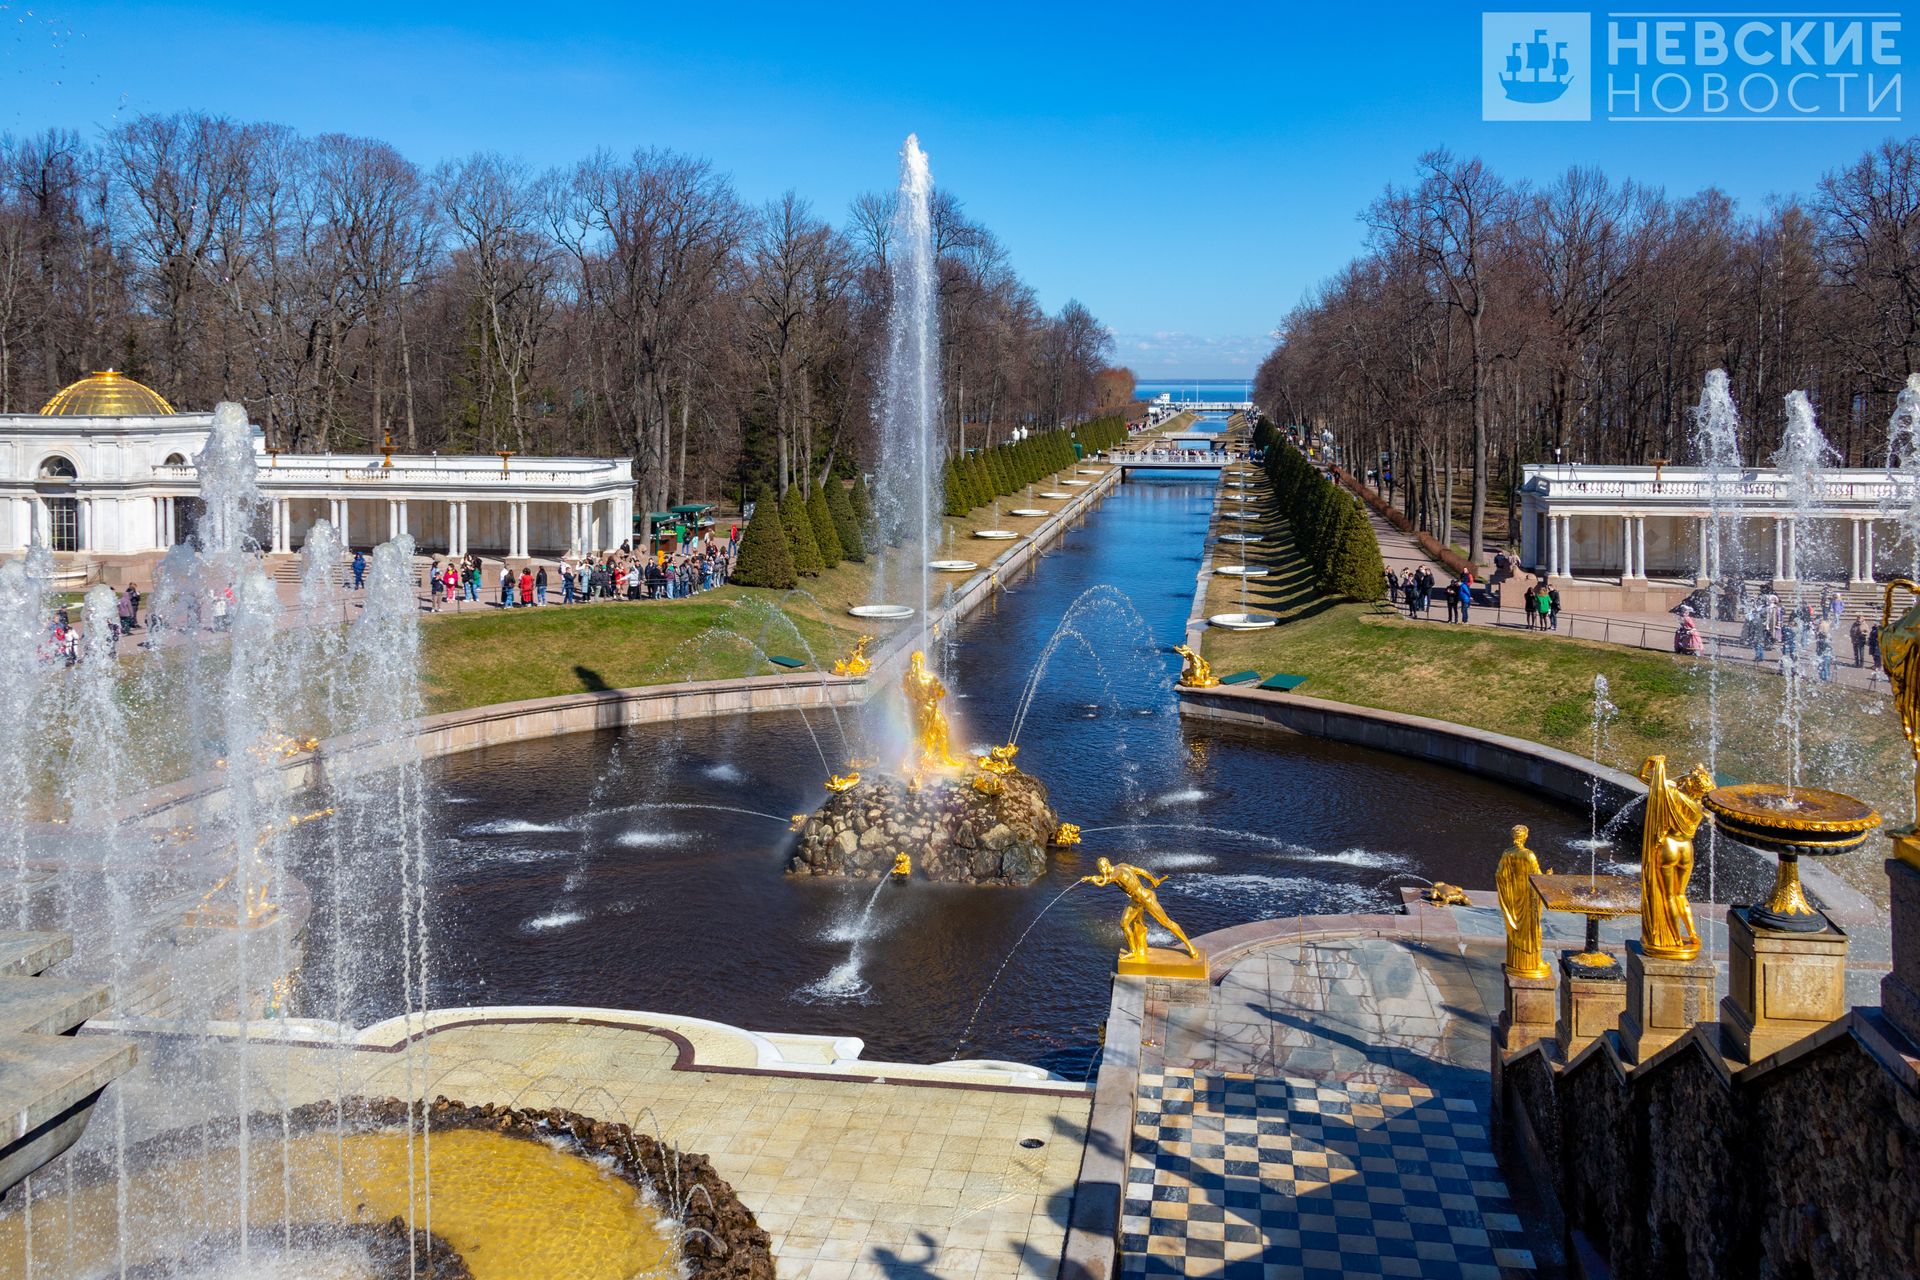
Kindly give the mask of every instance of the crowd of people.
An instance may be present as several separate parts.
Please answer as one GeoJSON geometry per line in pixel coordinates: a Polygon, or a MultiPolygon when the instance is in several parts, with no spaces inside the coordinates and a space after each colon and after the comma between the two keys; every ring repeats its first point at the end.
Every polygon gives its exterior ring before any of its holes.
{"type": "MultiPolygon", "coordinates": [[[[628,542],[609,554],[564,558],[553,564],[502,565],[491,583],[485,582],[481,560],[475,555],[431,561],[423,584],[433,612],[456,607],[461,601],[493,604],[502,609],[613,600],[681,599],[723,585],[730,577],[739,551],[737,526],[724,539],[705,534],[675,551],[636,552],[628,542]]],[[[356,553],[353,578],[356,591],[362,584],[362,557],[356,553]]]]}
{"type": "MultiPolygon", "coordinates": [[[[1787,603],[1771,588],[1744,599],[1739,606],[1742,621],[1741,644],[1751,649],[1754,662],[1766,661],[1770,650],[1776,650],[1783,672],[1811,655],[1820,680],[1831,680],[1835,661],[1835,647],[1848,608],[1845,596],[1831,588],[1823,588],[1817,605],[1810,600],[1787,603]]],[[[1853,666],[1878,668],[1880,663],[1880,625],[1857,615],[1845,630],[1853,652],[1853,666]]]]}

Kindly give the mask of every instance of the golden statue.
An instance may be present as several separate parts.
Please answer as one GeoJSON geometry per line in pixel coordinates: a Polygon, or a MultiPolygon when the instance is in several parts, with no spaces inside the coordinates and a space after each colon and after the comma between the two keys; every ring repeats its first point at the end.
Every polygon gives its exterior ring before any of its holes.
{"type": "Polygon", "coordinates": [[[906,763],[905,770],[914,771],[924,764],[940,768],[957,768],[961,763],[950,756],[948,722],[938,703],[948,695],[944,684],[926,668],[923,651],[912,652],[908,669],[902,681],[917,749],[906,763]]]}
{"type": "Polygon", "coordinates": [[[1050,840],[1051,845],[1058,847],[1067,847],[1077,845],[1081,842],[1081,828],[1076,824],[1063,822],[1058,825],[1050,840]]]}
{"type": "Polygon", "coordinates": [[[1210,665],[1201,655],[1186,645],[1177,645],[1173,650],[1183,658],[1185,664],[1178,683],[1181,687],[1194,688],[1204,688],[1219,685],[1219,680],[1212,675],[1210,665]]]}
{"type": "Polygon", "coordinates": [[[1464,889],[1449,882],[1442,881],[1431,884],[1422,896],[1430,904],[1442,906],[1471,906],[1471,900],[1464,889]]]}
{"type": "Polygon", "coordinates": [[[1677,781],[1669,779],[1665,755],[1652,755],[1644,761],[1639,777],[1648,784],[1642,839],[1641,906],[1641,943],[1646,956],[1690,962],[1698,957],[1700,944],[1686,892],[1694,864],[1693,836],[1706,816],[1701,800],[1713,787],[1713,778],[1700,764],[1677,781]]]}
{"type": "Polygon", "coordinates": [[[1099,886],[1118,885],[1130,900],[1121,922],[1126,948],[1121,954],[1121,961],[1145,962],[1148,958],[1147,932],[1144,917],[1149,915],[1178,939],[1195,961],[1201,960],[1200,954],[1179,926],[1166,913],[1152,890],[1166,879],[1131,864],[1115,863],[1102,856],[1097,861],[1097,874],[1080,878],[1082,882],[1099,886]]]}
{"type": "Polygon", "coordinates": [[[991,748],[987,755],[977,757],[975,762],[978,768],[989,773],[1003,775],[1016,771],[1012,759],[1020,751],[1017,745],[1009,743],[991,748]]]}
{"type": "Polygon", "coordinates": [[[831,792],[839,793],[851,790],[860,782],[860,773],[851,770],[847,775],[834,774],[826,781],[825,786],[831,792]]]}
{"type": "Polygon", "coordinates": [[[1896,623],[1892,620],[1893,594],[1897,588],[1920,597],[1920,585],[1908,579],[1897,579],[1884,585],[1883,616],[1879,640],[1881,663],[1889,679],[1893,704],[1915,760],[1915,826],[1894,834],[1896,856],[1910,863],[1920,866],[1920,600],[1907,610],[1896,623]]]}
{"type": "Polygon", "coordinates": [[[872,665],[866,655],[866,649],[874,641],[871,635],[862,635],[858,639],[852,652],[847,658],[835,660],[833,664],[833,674],[842,676],[857,677],[867,675],[872,665]]]}
{"type": "Polygon", "coordinates": [[[910,855],[903,851],[897,853],[893,867],[890,874],[897,877],[905,877],[910,876],[912,868],[910,855]]]}
{"type": "Polygon", "coordinates": [[[1523,824],[1511,828],[1512,845],[1501,855],[1496,874],[1497,895],[1506,933],[1505,972],[1513,977],[1535,979],[1550,977],[1552,972],[1542,956],[1542,923],[1544,904],[1531,883],[1531,877],[1542,871],[1535,853],[1526,844],[1530,829],[1523,824]]]}

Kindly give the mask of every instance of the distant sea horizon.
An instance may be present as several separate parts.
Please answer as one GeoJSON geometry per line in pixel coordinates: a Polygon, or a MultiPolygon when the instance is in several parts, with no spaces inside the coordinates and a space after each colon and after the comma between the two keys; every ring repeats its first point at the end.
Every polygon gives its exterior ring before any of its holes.
{"type": "Polygon", "coordinates": [[[1243,378],[1154,378],[1136,380],[1136,399],[1151,400],[1166,393],[1175,402],[1198,400],[1237,400],[1250,398],[1251,380],[1243,378]]]}

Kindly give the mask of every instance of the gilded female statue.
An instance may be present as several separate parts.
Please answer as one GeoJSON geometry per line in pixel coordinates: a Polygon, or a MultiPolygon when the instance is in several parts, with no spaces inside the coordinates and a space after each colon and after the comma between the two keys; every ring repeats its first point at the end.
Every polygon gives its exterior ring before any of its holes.
{"type": "Polygon", "coordinates": [[[942,768],[959,766],[959,762],[950,756],[948,722],[938,703],[948,694],[945,685],[925,667],[924,653],[914,650],[902,682],[917,750],[906,766],[911,771],[927,764],[942,768]]]}
{"type": "Polygon", "coordinates": [[[1902,578],[1885,584],[1882,625],[1879,640],[1881,662],[1891,684],[1892,698],[1903,731],[1915,759],[1916,828],[1920,828],[1920,602],[1916,602],[1897,622],[1892,621],[1893,594],[1901,588],[1912,594],[1920,596],[1920,584],[1902,578]]]}
{"type": "Polygon", "coordinates": [[[1641,944],[1647,956],[1686,961],[1696,960],[1701,947],[1686,894],[1694,863],[1693,836],[1706,815],[1701,800],[1713,786],[1712,776],[1699,765],[1676,782],[1668,778],[1666,756],[1657,755],[1646,758],[1639,776],[1648,786],[1641,850],[1642,858],[1641,944]]]}
{"type": "Polygon", "coordinates": [[[1526,844],[1530,828],[1516,824],[1511,830],[1512,843],[1500,858],[1496,874],[1496,889],[1506,934],[1505,972],[1514,977],[1539,979],[1550,976],[1551,970],[1542,956],[1542,920],[1545,907],[1530,880],[1542,870],[1535,854],[1526,844]]]}

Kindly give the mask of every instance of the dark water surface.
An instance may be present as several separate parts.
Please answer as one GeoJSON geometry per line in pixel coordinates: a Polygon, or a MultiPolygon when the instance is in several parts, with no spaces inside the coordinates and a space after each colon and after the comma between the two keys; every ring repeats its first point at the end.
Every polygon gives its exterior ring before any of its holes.
{"type": "MultiPolygon", "coordinates": [[[[1159,897],[1191,935],[1261,917],[1385,908],[1422,877],[1487,886],[1510,824],[1527,822],[1545,862],[1571,866],[1589,820],[1504,787],[1388,755],[1179,718],[1170,686],[1179,659],[1160,650],[1181,640],[1216,486],[1210,479],[1170,477],[1125,483],[1024,578],[940,643],[959,742],[979,747],[1006,739],[1029,674],[1073,601],[1097,587],[1039,683],[1020,738],[1020,765],[1048,783],[1058,812],[1087,833],[1040,884],[1018,890],[788,879],[789,818],[824,799],[820,741],[834,769],[861,748],[863,712],[790,714],[731,717],[501,746],[436,763],[431,1004],[546,1003],[608,1006],[705,1017],[753,1029],[860,1035],[874,1058],[1002,1057],[1040,1063],[1077,1079],[1085,1072],[1106,1007],[1122,901],[1117,889],[1067,888],[1103,854],[1171,874],[1159,897]]],[[[355,1010],[360,1021],[398,1011],[397,999],[355,1010]]]]}

